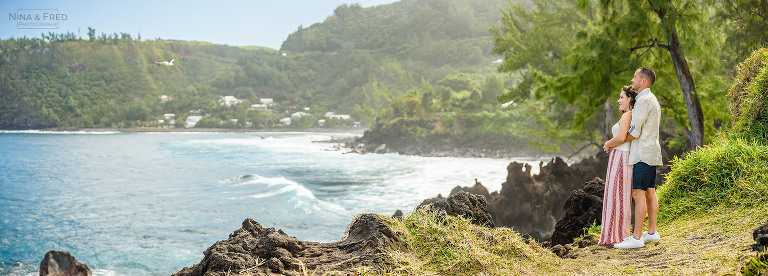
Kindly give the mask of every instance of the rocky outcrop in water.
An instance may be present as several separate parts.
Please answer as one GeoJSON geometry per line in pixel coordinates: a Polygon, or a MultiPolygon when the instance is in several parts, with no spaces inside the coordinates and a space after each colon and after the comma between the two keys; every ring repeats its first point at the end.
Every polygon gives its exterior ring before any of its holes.
{"type": "Polygon", "coordinates": [[[425,201],[415,209],[418,210],[426,210],[437,211],[439,216],[444,216],[446,215],[463,217],[471,220],[473,224],[489,227],[495,227],[492,217],[488,211],[486,199],[484,196],[473,194],[464,191],[460,191],[457,193],[450,196],[446,199],[439,198],[435,199],[430,202],[425,201]]]}
{"type": "Polygon", "coordinates": [[[584,234],[584,230],[589,227],[594,223],[601,225],[602,213],[602,207],[605,184],[601,178],[596,178],[586,183],[578,190],[574,191],[566,201],[564,206],[565,216],[556,223],[555,229],[551,237],[552,244],[568,244],[573,242],[575,238],[584,234]]]}
{"type": "Polygon", "coordinates": [[[42,276],[46,275],[53,276],[91,276],[92,272],[86,264],[78,262],[72,255],[66,252],[58,251],[48,251],[45,255],[42,261],[41,260],[39,275],[42,276]]]}
{"type": "Polygon", "coordinates": [[[229,275],[233,274],[260,275],[280,274],[287,275],[322,275],[327,272],[338,271],[354,274],[356,269],[366,267],[378,272],[386,273],[394,264],[388,252],[402,245],[401,241],[377,214],[364,214],[357,217],[349,227],[347,236],[340,241],[329,243],[305,242],[289,236],[281,230],[270,228],[264,228],[257,222],[248,218],[242,223],[242,227],[231,234],[227,240],[219,241],[207,249],[201,262],[191,267],[187,267],[173,275],[229,275]]]}
{"type": "MultiPolygon", "coordinates": [[[[536,175],[531,175],[532,166],[526,164],[514,162],[510,163],[507,168],[507,178],[500,191],[491,193],[477,181],[473,187],[455,187],[450,194],[460,191],[465,191],[473,194],[482,195],[487,198],[488,210],[496,226],[510,227],[523,234],[538,238],[543,238],[553,233],[556,222],[566,214],[563,205],[572,193],[580,188],[586,182],[596,177],[605,177],[608,155],[601,152],[594,157],[586,158],[577,163],[570,166],[560,158],[555,158],[545,165],[540,163],[540,173],[536,175]]],[[[422,204],[444,199],[438,194],[438,198],[426,199],[422,204]]]]}
{"type": "Polygon", "coordinates": [[[380,124],[364,132],[363,136],[356,139],[352,142],[346,143],[346,147],[357,153],[396,153],[408,155],[433,156],[487,157],[530,156],[534,156],[538,154],[528,149],[526,140],[510,135],[496,135],[484,134],[465,130],[470,126],[458,124],[448,131],[436,131],[444,128],[440,119],[432,120],[401,119],[391,122],[386,125],[380,124]],[[426,129],[431,134],[423,134],[413,133],[413,129],[426,129]]]}

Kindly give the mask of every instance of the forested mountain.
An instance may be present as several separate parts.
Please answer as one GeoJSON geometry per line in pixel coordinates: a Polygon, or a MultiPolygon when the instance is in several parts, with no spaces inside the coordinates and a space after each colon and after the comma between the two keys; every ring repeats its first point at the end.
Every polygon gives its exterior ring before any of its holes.
{"type": "Polygon", "coordinates": [[[438,79],[446,74],[431,73],[445,67],[460,69],[476,68],[476,70],[495,68],[488,65],[493,59],[490,53],[492,46],[488,31],[490,26],[498,22],[501,16],[500,9],[507,7],[509,0],[471,0],[463,1],[427,0],[405,0],[371,9],[364,9],[357,5],[341,5],[334,11],[334,15],[326,19],[322,24],[318,23],[308,28],[302,28],[288,37],[282,46],[282,50],[293,52],[348,52],[356,50],[366,51],[376,58],[392,57],[405,64],[407,68],[429,79],[438,79]]]}
{"type": "MultiPolygon", "coordinates": [[[[237,126],[270,127],[287,112],[307,106],[316,115],[329,111],[351,114],[358,119],[363,119],[355,105],[368,101],[371,109],[389,105],[388,101],[418,86],[435,85],[448,75],[467,72],[473,80],[498,73],[489,50],[493,46],[487,29],[501,18],[500,10],[509,4],[505,0],[441,0],[419,1],[406,0],[382,6],[363,8],[356,4],[340,6],[322,23],[299,29],[284,42],[281,51],[257,47],[232,47],[206,43],[162,40],[142,41],[125,34],[95,36],[92,31],[85,40],[72,34],[51,34],[38,38],[11,38],[0,41],[0,128],[90,127],[147,126],[169,113],[176,114],[177,125],[192,113],[209,115],[215,127],[219,121],[237,121],[237,126]],[[278,114],[248,110],[251,104],[258,103],[260,98],[274,98],[278,114]],[[230,107],[219,103],[221,96],[234,96],[244,102],[230,107]],[[376,91],[386,91],[385,101],[370,101],[376,91]],[[174,66],[167,66],[156,62],[172,60],[174,66]]],[[[468,99],[470,91],[461,96],[468,99]]],[[[496,100],[489,92],[488,99],[496,100]]],[[[480,90],[481,81],[474,88],[480,90]]]]}

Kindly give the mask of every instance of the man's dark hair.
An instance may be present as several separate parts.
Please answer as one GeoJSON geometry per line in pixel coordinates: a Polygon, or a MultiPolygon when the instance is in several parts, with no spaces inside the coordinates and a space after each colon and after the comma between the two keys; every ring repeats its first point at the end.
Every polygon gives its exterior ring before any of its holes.
{"type": "Polygon", "coordinates": [[[650,81],[650,85],[654,83],[656,79],[656,75],[654,71],[649,67],[641,67],[639,68],[638,69],[640,74],[641,74],[645,77],[650,81]]]}

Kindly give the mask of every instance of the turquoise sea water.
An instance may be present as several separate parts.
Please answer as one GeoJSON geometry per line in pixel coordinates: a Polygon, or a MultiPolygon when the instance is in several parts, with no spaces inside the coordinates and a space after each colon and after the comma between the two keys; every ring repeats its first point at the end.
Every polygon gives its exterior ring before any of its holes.
{"type": "Polygon", "coordinates": [[[314,142],[352,135],[319,133],[119,133],[1,132],[0,137],[0,275],[37,275],[40,261],[48,250],[69,251],[76,259],[89,265],[95,275],[169,275],[201,261],[203,251],[218,240],[224,240],[249,217],[265,226],[283,229],[287,234],[303,240],[326,242],[339,240],[352,217],[361,213],[377,213],[388,215],[399,209],[409,212],[424,199],[440,194],[447,195],[454,186],[473,186],[475,177],[492,191],[499,190],[506,176],[506,167],[510,161],[523,161],[538,164],[539,159],[525,158],[491,159],[485,158],[434,158],[388,154],[347,154],[330,143],[314,142]]]}

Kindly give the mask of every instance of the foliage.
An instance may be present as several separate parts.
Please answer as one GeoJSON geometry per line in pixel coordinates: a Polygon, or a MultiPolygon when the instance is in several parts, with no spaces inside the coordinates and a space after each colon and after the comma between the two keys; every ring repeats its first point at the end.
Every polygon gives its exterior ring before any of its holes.
{"type": "Polygon", "coordinates": [[[723,56],[724,56],[726,68],[730,68],[737,69],[733,65],[747,58],[752,52],[760,47],[768,46],[768,1],[764,0],[724,0],[713,6],[717,10],[716,14],[712,19],[714,25],[719,25],[725,36],[725,44],[723,56]]]}
{"type": "Polygon", "coordinates": [[[751,276],[764,275],[768,274],[768,255],[764,251],[761,256],[760,252],[755,256],[749,259],[746,266],[742,268],[741,272],[743,276],[744,275],[751,276]]]}
{"type": "Polygon", "coordinates": [[[570,88],[576,94],[584,94],[584,90],[598,90],[606,84],[602,83],[597,87],[579,87],[566,85],[562,88],[543,89],[545,76],[572,71],[564,59],[568,56],[577,40],[576,34],[584,30],[590,20],[587,14],[576,12],[576,1],[536,1],[529,6],[518,3],[510,3],[508,10],[502,10],[503,17],[500,25],[494,25],[489,29],[494,43],[492,53],[504,57],[498,68],[500,72],[515,73],[522,78],[497,98],[502,102],[511,101],[530,105],[531,116],[543,127],[530,129],[536,136],[546,138],[531,140],[532,145],[553,152],[565,152],[569,155],[575,154],[586,147],[600,144],[596,141],[602,137],[600,131],[594,131],[597,126],[597,118],[590,118],[596,109],[592,106],[586,107],[574,105],[576,97],[569,99],[562,94],[570,88]],[[564,150],[559,145],[565,145],[570,149],[564,150]],[[581,127],[587,121],[587,126],[581,127]]]}

